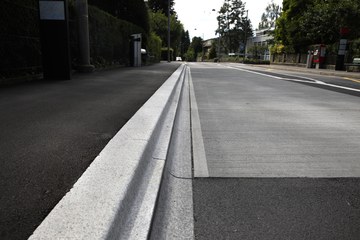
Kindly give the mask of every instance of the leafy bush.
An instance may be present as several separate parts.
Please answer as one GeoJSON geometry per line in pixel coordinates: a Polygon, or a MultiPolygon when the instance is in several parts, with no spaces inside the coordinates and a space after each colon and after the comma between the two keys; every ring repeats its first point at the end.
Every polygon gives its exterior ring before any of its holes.
{"type": "Polygon", "coordinates": [[[100,66],[115,64],[129,64],[129,42],[131,34],[142,33],[143,38],[147,38],[144,30],[137,26],[124,20],[120,20],[94,6],[89,6],[89,21],[90,43],[91,62],[96,66],[100,66]]]}
{"type": "MultiPolygon", "coordinates": [[[[161,60],[167,61],[168,59],[168,48],[161,48],[161,60]]],[[[174,60],[173,51],[172,47],[171,49],[170,47],[170,61],[174,60]]]]}
{"type": "Polygon", "coordinates": [[[161,51],[162,41],[160,37],[158,36],[153,32],[151,32],[149,37],[148,44],[148,49],[147,47],[148,54],[150,58],[150,62],[159,62],[161,59],[161,51]]]}
{"type": "Polygon", "coordinates": [[[0,62],[0,79],[15,78],[25,76],[37,75],[41,70],[41,53],[39,27],[38,1],[34,0],[3,0],[0,10],[0,55],[2,56],[0,62]]]}
{"type": "Polygon", "coordinates": [[[271,62],[267,60],[251,59],[245,59],[244,63],[247,64],[258,64],[269,65],[270,63],[271,62]]]}

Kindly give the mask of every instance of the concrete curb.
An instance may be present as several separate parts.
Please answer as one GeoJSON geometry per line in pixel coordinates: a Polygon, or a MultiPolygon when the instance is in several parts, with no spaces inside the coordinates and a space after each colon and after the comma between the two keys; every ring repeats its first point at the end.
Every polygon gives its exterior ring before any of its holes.
{"type": "Polygon", "coordinates": [[[172,75],[114,137],[107,145],[71,189],[55,207],[29,239],[147,239],[150,229],[162,177],[175,117],[178,105],[182,84],[185,65],[181,65],[172,75]]]}
{"type": "Polygon", "coordinates": [[[189,77],[190,71],[188,66],[184,75],[184,81],[175,120],[165,167],[156,209],[149,239],[152,240],[187,240],[194,239],[194,226],[193,205],[192,182],[193,178],[192,169],[192,159],[190,113],[189,82],[189,77]]]}

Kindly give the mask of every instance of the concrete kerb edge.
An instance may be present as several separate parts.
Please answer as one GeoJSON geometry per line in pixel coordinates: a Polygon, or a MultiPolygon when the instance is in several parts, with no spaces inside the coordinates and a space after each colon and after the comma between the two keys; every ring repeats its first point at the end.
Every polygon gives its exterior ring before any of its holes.
{"type": "Polygon", "coordinates": [[[164,239],[194,239],[193,197],[192,196],[192,181],[193,177],[192,173],[191,142],[190,117],[190,105],[188,80],[189,72],[188,66],[184,75],[183,85],[181,89],[181,96],[179,101],[173,128],[167,159],[165,165],[163,177],[157,203],[157,210],[154,216],[151,232],[149,239],[159,240],[164,239]]]}
{"type": "MultiPolygon", "coordinates": [[[[182,75],[186,66],[182,64],[115,136],[107,145],[70,190],[44,220],[29,239],[109,239],[118,238],[123,235],[122,230],[133,226],[122,226],[118,224],[132,224],[123,217],[133,212],[132,199],[141,196],[140,192],[149,179],[141,177],[145,175],[154,174],[143,172],[156,170],[156,174],[162,174],[165,161],[150,161],[157,143],[157,137],[163,126],[162,119],[171,106],[178,107],[170,103],[174,97],[177,87],[182,86],[182,75]]],[[[137,239],[145,239],[150,228],[152,216],[147,216],[150,222],[144,223],[144,233],[137,236],[137,239]]],[[[159,186],[151,186],[150,191],[159,191],[159,186]]],[[[150,193],[157,198],[158,192],[150,193]]],[[[163,176],[156,176],[159,180],[163,176]]],[[[159,184],[156,179],[153,183],[159,184]]],[[[154,213],[150,210],[146,209],[150,213],[154,213]]]]}

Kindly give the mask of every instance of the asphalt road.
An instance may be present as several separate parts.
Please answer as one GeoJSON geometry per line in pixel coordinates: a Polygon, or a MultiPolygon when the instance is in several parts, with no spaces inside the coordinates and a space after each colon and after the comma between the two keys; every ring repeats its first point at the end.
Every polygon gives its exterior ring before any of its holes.
{"type": "Polygon", "coordinates": [[[104,71],[86,75],[76,75],[71,81],[35,82],[8,87],[0,89],[0,139],[1,160],[0,177],[0,239],[27,239],[35,229],[72,186],[108,142],[117,132],[176,69],[179,63],[163,63],[155,65],[139,68],[104,71]]]}
{"type": "MultiPolygon", "coordinates": [[[[194,196],[195,239],[359,239],[360,211],[360,126],[359,83],[348,79],[247,67],[240,64],[215,64],[195,63],[190,65],[202,136],[194,140],[194,144],[203,142],[202,154],[194,154],[205,158],[194,159],[195,173],[196,178],[197,167],[206,168],[207,176],[195,179],[193,184],[194,196]]],[[[201,143],[193,149],[201,149],[201,143]]]]}

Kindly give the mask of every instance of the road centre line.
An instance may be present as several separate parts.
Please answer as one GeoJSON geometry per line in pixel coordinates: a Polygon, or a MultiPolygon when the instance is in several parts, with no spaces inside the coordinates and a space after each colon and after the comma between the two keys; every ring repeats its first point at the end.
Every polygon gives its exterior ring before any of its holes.
{"type": "MultiPolygon", "coordinates": [[[[246,72],[255,74],[263,76],[277,79],[282,80],[297,82],[306,83],[310,83],[315,84],[332,87],[342,89],[351,91],[360,92],[360,89],[356,89],[342,86],[333,84],[326,83],[318,80],[305,77],[300,77],[308,80],[304,80],[287,78],[280,77],[267,74],[261,73],[254,71],[236,67],[224,66],[224,67],[233,69],[246,72]]],[[[282,74],[285,75],[290,76],[292,75],[282,74]]]]}

